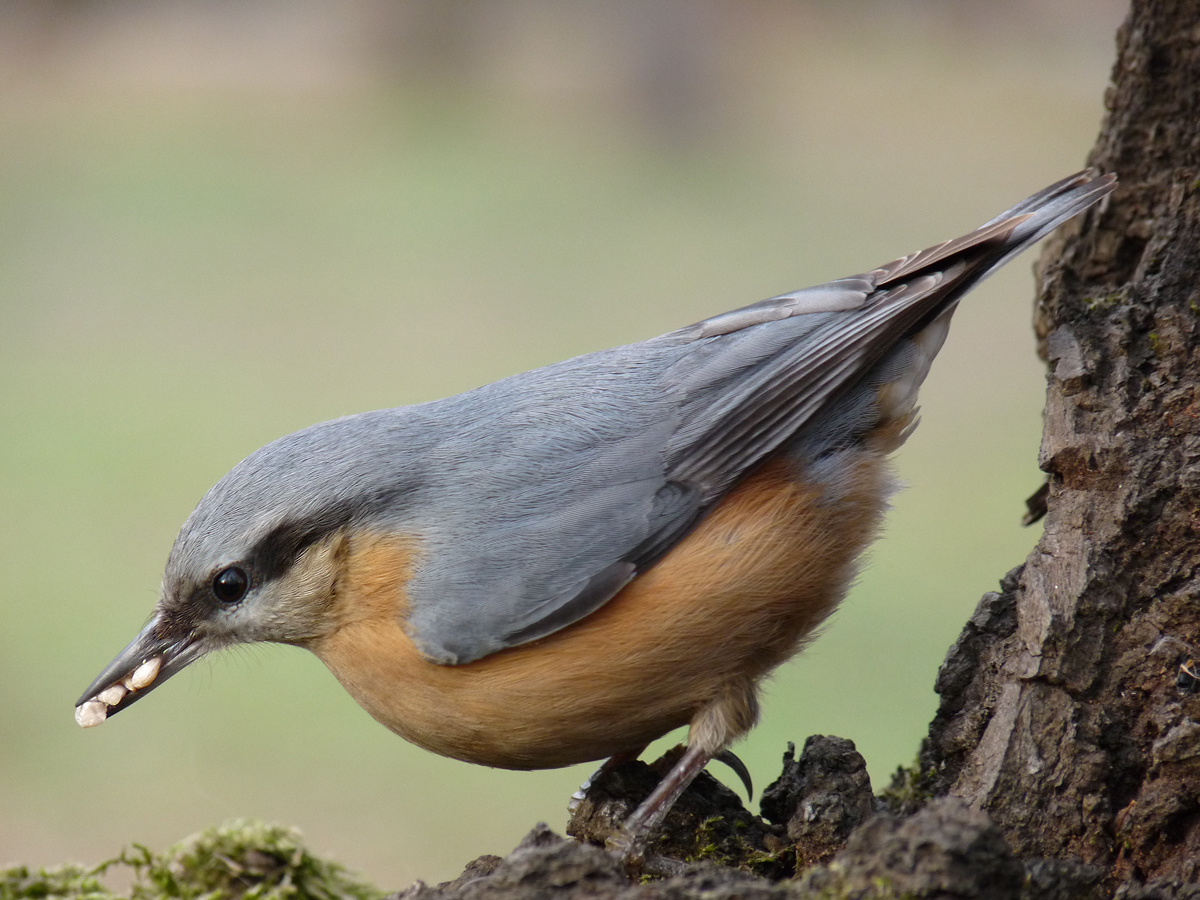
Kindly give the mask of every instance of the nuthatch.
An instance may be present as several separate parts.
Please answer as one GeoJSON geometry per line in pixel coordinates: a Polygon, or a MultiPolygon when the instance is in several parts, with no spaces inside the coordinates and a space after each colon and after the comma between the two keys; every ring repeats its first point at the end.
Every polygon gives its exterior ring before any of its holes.
{"type": "Polygon", "coordinates": [[[184,524],[167,561],[160,599],[148,624],[77,701],[80,725],[100,724],[206,653],[236,644],[267,640],[311,649],[369,714],[394,732],[435,753],[489,766],[526,770],[638,755],[652,740],[688,724],[687,752],[625,825],[614,846],[632,857],[698,771],[754,726],[760,681],[797,651],[846,594],[858,556],[876,534],[891,486],[885,458],[915,427],[916,396],[961,297],[1000,265],[1113,190],[1116,177],[1088,170],[1032,196],[973,232],[862,274],[764,300],[647,341],[578,357],[439,401],[349,416],[284,436],[250,455],[210,489],[184,524]]]}

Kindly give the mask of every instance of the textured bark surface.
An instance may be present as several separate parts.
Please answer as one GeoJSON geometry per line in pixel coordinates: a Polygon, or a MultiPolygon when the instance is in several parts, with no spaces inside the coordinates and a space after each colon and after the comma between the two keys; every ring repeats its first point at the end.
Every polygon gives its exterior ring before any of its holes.
{"type": "MultiPolygon", "coordinates": [[[[782,825],[772,825],[748,811],[734,792],[704,771],[672,808],[648,852],[655,857],[679,861],[712,863],[775,879],[793,876],[796,858],[782,825]]],[[[680,746],[652,764],[635,761],[623,763],[596,779],[572,813],[566,832],[578,840],[602,848],[680,757],[680,746]]]]}
{"type": "Polygon", "coordinates": [[[1050,372],[1041,463],[1051,479],[1044,536],[1019,573],[1011,573],[1001,594],[987,595],[938,677],[942,703],[923,756],[921,780],[932,793],[948,792],[989,813],[1018,855],[1081,859],[1107,868],[1110,886],[1127,879],[1200,878],[1200,697],[1189,661],[1200,654],[1200,268],[1200,8],[1194,0],[1136,0],[1121,32],[1105,127],[1090,160],[1095,167],[1120,174],[1121,186],[1108,201],[1059,231],[1042,257],[1035,326],[1050,372]]]}
{"type": "Polygon", "coordinates": [[[874,796],[865,762],[852,741],[843,738],[816,735],[808,738],[798,761],[794,757],[794,746],[789,743],[780,777],[763,792],[760,803],[763,816],[771,822],[785,826],[787,839],[794,851],[796,868],[802,871],[814,865],[827,862],[846,845],[849,835],[860,825],[877,812],[880,805],[874,796]]]}
{"type": "Polygon", "coordinates": [[[629,879],[613,856],[598,847],[564,840],[541,824],[506,858],[484,857],[472,862],[457,880],[434,887],[419,882],[387,900],[531,900],[572,897],[593,900],[681,900],[700,897],[704,900],[898,900],[902,897],[974,900],[1017,900],[1058,897],[1086,900],[1074,870],[1065,878],[1057,873],[1046,881],[1061,888],[1058,893],[1022,894],[1031,878],[986,815],[952,798],[941,798],[905,821],[888,815],[876,815],[854,833],[845,851],[830,865],[810,868],[802,878],[774,881],[732,867],[705,862],[684,864],[669,878],[646,882],[629,879]]]}
{"type": "MultiPolygon", "coordinates": [[[[687,862],[710,862],[773,879],[789,878],[819,863],[827,862],[846,846],[850,833],[882,807],[873,794],[865,762],[850,740],[819,735],[808,738],[798,761],[792,744],[784,755],[781,774],[761,795],[762,818],[746,810],[737,794],[706,773],[702,773],[673,807],[648,852],[659,859],[687,862]]],[[[654,763],[627,762],[598,777],[574,809],[567,827],[569,836],[602,848],[678,759],[680,748],[676,748],[654,763]]]]}

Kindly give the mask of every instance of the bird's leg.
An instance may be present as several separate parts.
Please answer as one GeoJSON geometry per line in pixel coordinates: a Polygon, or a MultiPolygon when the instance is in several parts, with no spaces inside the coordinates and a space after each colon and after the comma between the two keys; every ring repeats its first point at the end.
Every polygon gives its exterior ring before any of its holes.
{"type": "Polygon", "coordinates": [[[725,684],[717,696],[694,715],[689,728],[687,749],[650,795],[623,824],[620,830],[606,841],[606,848],[621,855],[627,868],[634,870],[642,868],[651,832],[660,825],[680,796],[712,759],[721,755],[732,742],[749,731],[758,717],[757,688],[754,678],[735,678],[725,684]]]}
{"type": "Polygon", "coordinates": [[[579,789],[573,794],[568,804],[568,812],[574,814],[582,803],[591,787],[611,771],[622,764],[636,760],[645,749],[644,747],[637,751],[616,754],[609,758],[583,782],[579,789]]]}
{"type": "Polygon", "coordinates": [[[658,827],[685,790],[713,757],[713,752],[698,745],[689,745],[684,754],[642,804],[632,813],[619,830],[606,843],[607,848],[623,857],[627,864],[636,865],[642,861],[649,838],[654,829],[658,827]]]}

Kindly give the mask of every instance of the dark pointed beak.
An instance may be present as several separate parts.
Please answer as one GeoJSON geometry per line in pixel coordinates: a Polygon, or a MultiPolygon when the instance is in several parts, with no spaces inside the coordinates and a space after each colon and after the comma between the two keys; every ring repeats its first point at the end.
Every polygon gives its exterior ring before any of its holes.
{"type": "Polygon", "coordinates": [[[192,635],[182,637],[171,634],[157,614],[121,653],[100,673],[75,704],[77,721],[82,725],[93,725],[126,708],[205,653],[204,641],[192,635]],[[89,704],[87,710],[80,709],[89,704]]]}

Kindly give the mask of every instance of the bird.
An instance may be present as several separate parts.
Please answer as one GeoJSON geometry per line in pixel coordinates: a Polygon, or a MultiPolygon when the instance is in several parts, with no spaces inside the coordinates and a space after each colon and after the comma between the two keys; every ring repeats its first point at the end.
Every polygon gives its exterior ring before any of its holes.
{"type": "Polygon", "coordinates": [[[684,754],[608,844],[628,861],[643,858],[650,836],[694,777],[756,724],[759,686],[771,671],[798,652],[846,595],[863,551],[877,535],[893,486],[888,457],[916,427],[918,393],[962,297],[998,267],[1114,190],[1117,178],[1088,169],[1043,189],[970,233],[860,274],[756,302],[648,340],[572,358],[440,400],[340,417],[276,439],[245,458],[206,493],[184,523],[168,555],[161,591],[148,623],[78,698],[77,723],[98,726],[207,653],[251,642],[275,642],[310,649],[369,714],[398,735],[437,754],[491,767],[533,769],[636,758],[651,741],[687,725],[684,754]]]}

